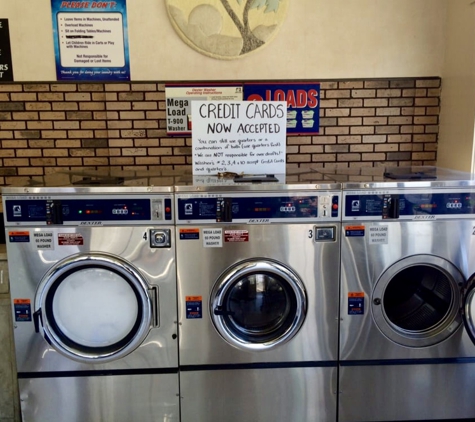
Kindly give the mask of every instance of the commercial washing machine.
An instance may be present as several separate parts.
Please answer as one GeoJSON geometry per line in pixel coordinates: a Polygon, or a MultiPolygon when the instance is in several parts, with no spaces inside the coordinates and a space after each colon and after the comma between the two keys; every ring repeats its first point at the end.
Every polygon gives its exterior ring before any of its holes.
{"type": "Polygon", "coordinates": [[[339,421],[380,421],[441,419],[452,420],[475,417],[475,403],[472,392],[475,379],[474,313],[475,309],[473,282],[475,270],[475,186],[472,175],[433,167],[413,167],[389,169],[366,169],[334,173],[334,179],[343,182],[340,323],[339,421]]]}
{"type": "Polygon", "coordinates": [[[238,421],[280,422],[297,421],[334,421],[336,416],[337,355],[338,343],[338,304],[340,221],[339,209],[341,194],[340,185],[333,183],[324,183],[318,174],[288,174],[287,178],[264,175],[229,179],[196,176],[191,182],[176,186],[178,287],[181,412],[183,422],[238,421]]]}
{"type": "Polygon", "coordinates": [[[160,186],[161,178],[98,177],[90,172],[83,176],[72,174],[51,176],[48,181],[54,186],[44,186],[43,181],[34,181],[35,187],[6,187],[2,190],[13,313],[15,346],[22,414],[25,422],[179,421],[179,397],[175,246],[172,186],[160,186]],[[56,187],[63,182],[71,182],[70,186],[56,187]]]}

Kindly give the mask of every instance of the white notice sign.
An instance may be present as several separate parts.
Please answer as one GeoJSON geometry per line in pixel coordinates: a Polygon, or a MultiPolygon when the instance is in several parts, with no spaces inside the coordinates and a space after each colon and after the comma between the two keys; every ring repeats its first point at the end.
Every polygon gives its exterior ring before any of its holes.
{"type": "Polygon", "coordinates": [[[60,35],[60,58],[62,67],[123,67],[125,64],[124,51],[124,31],[122,13],[75,13],[67,12],[69,13],[57,13],[60,35]]]}
{"type": "Polygon", "coordinates": [[[287,103],[283,101],[244,101],[236,102],[192,101],[192,117],[193,125],[192,140],[193,162],[193,175],[200,175],[216,174],[223,172],[232,172],[240,174],[285,174],[286,156],[286,129],[287,103]]]}
{"type": "Polygon", "coordinates": [[[191,105],[193,101],[242,101],[243,97],[243,91],[242,86],[205,86],[201,87],[197,86],[165,86],[166,101],[167,133],[171,135],[186,134],[192,135],[192,118],[191,113],[192,107],[191,105]]]}
{"type": "Polygon", "coordinates": [[[221,228],[217,229],[216,228],[212,229],[204,229],[202,230],[203,236],[203,246],[206,247],[222,247],[222,230],[221,228]]]}
{"type": "Polygon", "coordinates": [[[54,247],[53,232],[33,232],[33,237],[35,245],[38,250],[54,250],[54,247]]]}
{"type": "Polygon", "coordinates": [[[373,226],[369,227],[369,236],[368,238],[369,244],[388,244],[388,225],[376,225],[378,226],[373,226]]]}

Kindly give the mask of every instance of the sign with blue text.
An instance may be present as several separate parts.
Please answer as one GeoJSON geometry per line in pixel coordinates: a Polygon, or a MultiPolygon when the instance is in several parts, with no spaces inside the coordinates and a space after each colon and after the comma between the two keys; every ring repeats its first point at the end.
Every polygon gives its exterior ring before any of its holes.
{"type": "Polygon", "coordinates": [[[287,116],[286,126],[288,135],[302,135],[319,134],[320,94],[320,83],[316,82],[297,82],[255,83],[244,83],[244,100],[251,101],[287,101],[287,116]]]}
{"type": "Polygon", "coordinates": [[[285,101],[239,101],[233,102],[221,101],[200,101],[194,100],[192,104],[192,118],[193,124],[192,139],[193,175],[215,175],[221,173],[254,174],[285,174],[286,158],[286,117],[287,107],[285,101]]]}
{"type": "Polygon", "coordinates": [[[130,71],[127,29],[126,0],[106,1],[77,1],[51,0],[52,6],[54,42],[57,80],[118,81],[130,81],[130,71]]]}

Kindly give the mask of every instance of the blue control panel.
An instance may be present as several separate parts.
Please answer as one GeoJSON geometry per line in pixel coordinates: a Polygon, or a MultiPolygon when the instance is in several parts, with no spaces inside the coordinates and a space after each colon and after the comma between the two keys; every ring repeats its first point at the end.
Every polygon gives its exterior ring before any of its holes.
{"type": "MultiPolygon", "coordinates": [[[[18,222],[45,222],[48,224],[62,224],[66,222],[85,221],[150,221],[152,211],[150,199],[140,198],[120,198],[113,199],[53,199],[49,200],[39,199],[33,199],[25,200],[21,199],[7,200],[5,202],[6,206],[4,212],[6,216],[6,221],[13,223],[18,222]]],[[[172,206],[170,197],[164,200],[164,209],[163,218],[166,220],[172,220],[172,206]]]]}
{"type": "MultiPolygon", "coordinates": [[[[214,220],[217,222],[230,222],[234,220],[247,219],[284,219],[313,218],[319,217],[319,196],[277,196],[275,197],[226,197],[222,198],[210,197],[186,198],[178,198],[178,220],[214,220]]],[[[330,198],[327,205],[328,213],[324,217],[338,217],[339,197],[335,195],[330,198]]]]}
{"type": "Polygon", "coordinates": [[[424,215],[433,216],[451,216],[473,214],[475,213],[475,193],[471,192],[451,192],[447,193],[409,193],[376,195],[372,194],[354,195],[346,195],[345,202],[344,217],[369,217],[396,218],[408,216],[424,215]]]}

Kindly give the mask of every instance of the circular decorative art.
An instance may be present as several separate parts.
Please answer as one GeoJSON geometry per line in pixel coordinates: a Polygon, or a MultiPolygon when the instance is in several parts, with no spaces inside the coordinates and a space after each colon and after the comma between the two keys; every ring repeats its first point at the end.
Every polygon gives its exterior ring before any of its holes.
{"type": "Polygon", "coordinates": [[[182,39],[192,48],[205,55],[218,59],[236,59],[247,55],[266,46],[276,35],[286,16],[289,0],[166,0],[168,13],[173,26],[182,39]]]}

